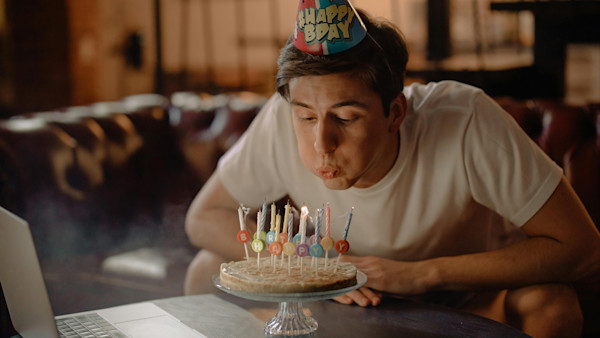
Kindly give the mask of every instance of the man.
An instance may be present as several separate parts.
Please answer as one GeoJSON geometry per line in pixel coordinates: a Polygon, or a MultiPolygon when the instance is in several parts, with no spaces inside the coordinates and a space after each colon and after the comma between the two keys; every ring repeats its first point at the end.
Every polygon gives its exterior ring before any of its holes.
{"type": "MultiPolygon", "coordinates": [[[[287,196],[294,204],[304,203],[314,210],[327,202],[338,216],[356,207],[348,240],[351,250],[343,259],[353,263],[369,277],[366,286],[335,299],[340,303],[378,306],[383,292],[412,296],[448,304],[519,328],[533,336],[579,336],[582,319],[576,294],[569,283],[590,275],[600,267],[600,237],[585,210],[559,169],[522,131],[514,121],[480,90],[451,81],[403,87],[404,75],[408,56],[402,35],[388,23],[374,21],[364,13],[354,13],[354,22],[342,21],[350,16],[339,14],[346,1],[334,1],[336,12],[327,7],[320,21],[338,18],[337,27],[365,22],[366,34],[356,40],[334,38],[319,45],[306,43],[321,10],[300,5],[295,34],[281,52],[277,82],[279,94],[272,97],[242,139],[221,159],[218,169],[192,203],[185,224],[190,241],[202,249],[189,268],[186,284],[186,293],[200,293],[222,261],[242,259],[244,249],[235,239],[239,201],[257,210],[265,199],[272,202],[287,196]],[[331,41],[351,43],[348,49],[327,55],[331,41]]],[[[341,238],[341,226],[331,230],[333,238],[341,238]]]]}

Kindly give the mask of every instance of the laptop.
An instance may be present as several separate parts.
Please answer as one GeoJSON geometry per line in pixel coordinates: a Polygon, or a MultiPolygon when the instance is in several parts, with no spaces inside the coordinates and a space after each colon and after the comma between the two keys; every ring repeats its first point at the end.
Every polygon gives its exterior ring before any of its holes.
{"type": "Polygon", "coordinates": [[[185,325],[175,317],[153,303],[144,302],[73,314],[54,317],[28,223],[0,206],[0,281],[14,329],[24,338],[33,337],[187,337],[206,337],[197,331],[185,325]],[[88,335],[87,331],[91,331],[93,335],[88,335]]]}

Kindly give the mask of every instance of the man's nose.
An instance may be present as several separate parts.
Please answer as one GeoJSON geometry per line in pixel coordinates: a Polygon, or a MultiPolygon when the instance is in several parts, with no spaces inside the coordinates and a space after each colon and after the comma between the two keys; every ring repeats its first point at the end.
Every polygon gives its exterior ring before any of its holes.
{"type": "Polygon", "coordinates": [[[326,121],[321,121],[315,125],[315,138],[314,147],[317,153],[322,154],[327,154],[333,152],[337,147],[338,143],[338,139],[335,128],[330,122],[326,121]]]}

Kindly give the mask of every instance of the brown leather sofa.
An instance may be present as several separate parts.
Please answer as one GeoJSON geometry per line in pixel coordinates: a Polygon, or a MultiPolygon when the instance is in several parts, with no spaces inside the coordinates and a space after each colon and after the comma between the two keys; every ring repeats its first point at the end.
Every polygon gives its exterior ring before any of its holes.
{"type": "Polygon", "coordinates": [[[30,224],[41,259],[66,258],[76,254],[110,252],[116,248],[120,250],[170,241],[187,243],[183,229],[183,216],[192,198],[214,169],[219,158],[246,129],[266,99],[254,93],[236,92],[216,96],[206,94],[188,93],[188,97],[196,97],[196,104],[173,104],[165,97],[153,94],[132,95],[116,102],[101,102],[86,106],[61,108],[54,111],[20,115],[0,122],[0,204],[26,219],[30,224]]]}

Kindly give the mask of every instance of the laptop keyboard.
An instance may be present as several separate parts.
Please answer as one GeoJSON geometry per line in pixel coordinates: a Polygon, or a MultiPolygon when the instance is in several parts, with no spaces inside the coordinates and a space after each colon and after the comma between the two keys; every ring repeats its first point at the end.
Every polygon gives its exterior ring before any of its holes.
{"type": "Polygon", "coordinates": [[[109,338],[111,337],[122,338],[128,337],[99,315],[95,313],[91,313],[89,314],[79,315],[66,318],[56,319],[56,322],[60,337],[66,337],[68,338],[75,337],[96,338],[94,337],[109,338]]]}

